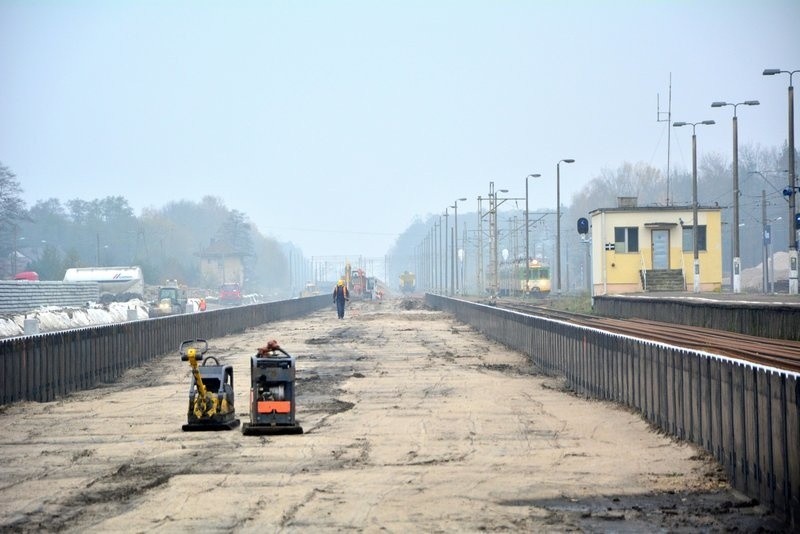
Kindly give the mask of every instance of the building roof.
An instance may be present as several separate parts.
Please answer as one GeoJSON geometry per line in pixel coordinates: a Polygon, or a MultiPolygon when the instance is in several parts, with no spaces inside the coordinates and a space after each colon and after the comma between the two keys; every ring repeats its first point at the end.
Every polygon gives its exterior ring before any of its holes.
{"type": "MultiPolygon", "coordinates": [[[[639,212],[650,212],[654,213],[659,212],[683,212],[690,211],[693,209],[691,205],[673,205],[669,206],[649,206],[627,207],[617,207],[597,208],[589,212],[589,214],[616,212],[628,212],[632,213],[639,212]]],[[[698,211],[719,211],[722,209],[719,205],[713,206],[704,206],[698,205],[698,211]]]]}
{"type": "Polygon", "coordinates": [[[209,246],[198,254],[201,258],[231,257],[242,257],[247,255],[238,251],[226,241],[214,240],[209,246]]]}

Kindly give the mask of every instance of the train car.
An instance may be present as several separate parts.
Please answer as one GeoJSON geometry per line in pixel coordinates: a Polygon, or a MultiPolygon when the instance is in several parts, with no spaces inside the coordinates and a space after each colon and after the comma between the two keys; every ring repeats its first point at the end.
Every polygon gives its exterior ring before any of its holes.
{"type": "Polygon", "coordinates": [[[530,274],[526,273],[524,260],[502,262],[499,273],[499,292],[501,296],[543,296],[549,294],[551,290],[551,278],[550,267],[536,260],[531,260],[529,264],[530,274]]]}
{"type": "MultiPolygon", "coordinates": [[[[550,266],[542,264],[536,260],[532,260],[530,263],[530,273],[528,279],[527,294],[546,295],[550,293],[551,289],[551,273],[550,266]]],[[[523,274],[523,278],[521,286],[525,288],[525,279],[523,274]]]]}

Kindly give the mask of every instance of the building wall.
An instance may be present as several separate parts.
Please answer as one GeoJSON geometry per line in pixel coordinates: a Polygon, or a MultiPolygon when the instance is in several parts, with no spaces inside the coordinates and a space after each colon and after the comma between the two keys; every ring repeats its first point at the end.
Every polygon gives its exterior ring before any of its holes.
{"type": "Polygon", "coordinates": [[[240,258],[236,256],[227,256],[223,258],[204,258],[201,262],[201,273],[205,279],[221,284],[227,282],[238,282],[241,286],[243,283],[243,266],[240,258]]]}
{"type": "MultiPolygon", "coordinates": [[[[693,255],[691,243],[687,243],[689,250],[683,253],[683,224],[691,227],[692,209],[678,210],[673,208],[662,210],[649,208],[638,210],[598,210],[592,213],[591,225],[592,245],[592,274],[594,294],[616,294],[642,291],[640,271],[653,269],[653,252],[652,229],[668,230],[669,268],[683,270],[685,279],[690,287],[693,279],[692,269],[693,255]],[[634,227],[638,229],[638,252],[624,252],[617,250],[606,250],[607,246],[615,244],[615,227],[634,227]]],[[[698,210],[699,225],[706,225],[706,250],[699,251],[701,291],[720,291],[722,278],[721,213],[718,208],[707,208],[698,210]]]]}

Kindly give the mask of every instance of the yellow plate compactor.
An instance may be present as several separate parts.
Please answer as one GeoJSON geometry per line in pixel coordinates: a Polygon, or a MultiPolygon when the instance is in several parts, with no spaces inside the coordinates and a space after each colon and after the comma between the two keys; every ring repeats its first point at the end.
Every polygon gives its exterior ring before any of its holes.
{"type": "Polygon", "coordinates": [[[203,357],[208,350],[208,342],[204,339],[184,340],[180,345],[181,360],[190,362],[192,370],[192,381],[189,392],[188,422],[181,428],[185,431],[230,430],[239,425],[240,421],[236,417],[234,404],[233,367],[229,365],[220,365],[218,360],[214,356],[203,357]],[[197,365],[200,361],[204,362],[202,366],[197,365]],[[208,365],[212,360],[214,365],[208,365]]]}

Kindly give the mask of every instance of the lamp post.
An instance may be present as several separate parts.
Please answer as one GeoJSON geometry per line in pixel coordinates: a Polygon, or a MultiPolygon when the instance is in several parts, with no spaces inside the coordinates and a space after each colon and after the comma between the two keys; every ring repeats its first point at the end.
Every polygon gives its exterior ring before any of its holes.
{"type": "Polygon", "coordinates": [[[795,198],[797,185],[796,181],[794,127],[794,101],[792,79],[793,74],[800,72],[800,70],[789,71],[778,69],[764,69],[763,75],[773,75],[784,73],[789,75],[788,98],[788,142],[789,146],[788,165],[789,169],[788,189],[790,193],[789,198],[789,260],[790,264],[789,283],[789,294],[798,294],[798,265],[797,232],[795,225],[796,202],[795,198]]]}
{"type": "Polygon", "coordinates": [[[530,263],[529,240],[529,196],[528,179],[532,177],[537,178],[542,175],[537,173],[535,174],[529,174],[525,179],[525,216],[524,220],[525,228],[525,240],[526,276],[525,293],[527,294],[530,290],[529,284],[530,278],[530,263]]]}
{"type": "Polygon", "coordinates": [[[437,245],[436,252],[437,257],[436,264],[437,273],[436,282],[437,293],[441,292],[443,285],[442,277],[443,273],[442,263],[443,259],[442,246],[442,216],[440,215],[436,224],[436,241],[437,245]]]}
{"type": "Polygon", "coordinates": [[[737,107],[741,105],[755,106],[760,104],[758,100],[749,100],[738,103],[733,103],[718,101],[711,104],[712,108],[728,106],[732,106],[734,111],[732,120],[733,134],[733,162],[732,166],[733,184],[733,194],[732,251],[732,284],[734,293],[740,293],[741,289],[740,281],[741,261],[740,255],[739,222],[739,181],[738,168],[739,164],[738,155],[738,130],[737,107]]]}
{"type": "Polygon", "coordinates": [[[707,120],[695,123],[681,122],[674,122],[672,127],[692,126],[692,199],[692,207],[693,219],[692,228],[693,250],[693,293],[700,293],[700,271],[698,241],[697,229],[698,225],[697,177],[696,137],[696,125],[712,125],[716,122],[712,120],[707,120]]]}
{"type": "Polygon", "coordinates": [[[560,162],[569,163],[573,163],[575,159],[562,159],[557,164],[557,198],[556,221],[556,264],[557,286],[557,294],[561,294],[561,271],[560,225],[560,162]]]}
{"type": "Polygon", "coordinates": [[[433,283],[434,278],[433,273],[434,273],[433,266],[433,224],[430,228],[426,237],[425,253],[426,257],[426,285],[427,291],[432,291],[434,286],[433,283]]]}
{"type": "Polygon", "coordinates": [[[431,288],[434,293],[437,287],[437,282],[438,278],[437,271],[437,247],[436,234],[437,236],[436,227],[436,221],[434,220],[431,237],[431,288]]]}
{"type": "Polygon", "coordinates": [[[457,207],[459,201],[463,202],[467,200],[467,198],[459,198],[454,201],[453,210],[454,208],[454,241],[452,255],[453,255],[451,273],[451,294],[457,294],[459,289],[458,284],[458,270],[457,266],[458,256],[458,228],[457,207]]]}
{"type": "Polygon", "coordinates": [[[446,208],[444,215],[445,219],[444,236],[444,255],[443,259],[444,263],[444,284],[442,288],[442,293],[446,294],[448,290],[448,272],[449,256],[448,252],[449,228],[449,217],[448,208],[446,208]]]}

